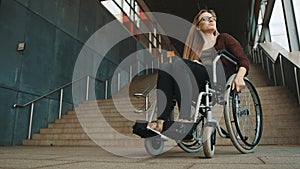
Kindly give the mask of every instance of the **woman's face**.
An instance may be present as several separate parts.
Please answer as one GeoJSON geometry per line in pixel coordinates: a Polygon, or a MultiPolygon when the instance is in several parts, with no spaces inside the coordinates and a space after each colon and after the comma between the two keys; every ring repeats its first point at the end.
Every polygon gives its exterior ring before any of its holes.
{"type": "Polygon", "coordinates": [[[216,31],[216,16],[214,16],[210,13],[209,12],[205,12],[201,14],[198,19],[199,19],[199,28],[202,32],[207,33],[212,33],[216,31]]]}

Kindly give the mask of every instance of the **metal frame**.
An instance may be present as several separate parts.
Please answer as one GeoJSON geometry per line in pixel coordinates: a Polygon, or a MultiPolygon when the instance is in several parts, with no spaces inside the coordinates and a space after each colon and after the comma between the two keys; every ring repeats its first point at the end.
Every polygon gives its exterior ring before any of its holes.
{"type": "MultiPolygon", "coordinates": [[[[91,78],[102,83],[108,84],[108,80],[103,81],[89,76],[85,76],[78,79],[61,86],[61,87],[58,88],[35,99],[24,104],[15,104],[14,103],[13,108],[24,108],[30,105],[30,115],[29,119],[28,136],[27,135],[28,140],[30,140],[32,135],[32,129],[33,121],[34,109],[35,103],[55,93],[60,92],[59,102],[58,119],[61,119],[62,115],[63,97],[64,93],[64,89],[69,86],[82,80],[86,79],[86,91],[85,100],[89,100],[89,86],[90,80],[91,78]]],[[[107,92],[108,88],[106,84],[105,86],[105,99],[107,99],[107,92]]]]}
{"type": "Polygon", "coordinates": [[[291,52],[294,51],[298,51],[300,50],[299,45],[299,37],[297,29],[295,14],[292,2],[292,0],[280,0],[282,1],[283,11],[285,19],[284,19],[285,21],[287,34],[289,47],[291,52]]]}

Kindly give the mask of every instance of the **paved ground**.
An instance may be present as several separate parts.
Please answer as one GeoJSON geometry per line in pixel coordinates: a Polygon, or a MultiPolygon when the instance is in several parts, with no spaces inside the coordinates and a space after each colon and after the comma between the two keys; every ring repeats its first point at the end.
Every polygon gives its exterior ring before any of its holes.
{"type": "Polygon", "coordinates": [[[26,146],[4,147],[0,147],[0,168],[10,168],[19,169],[23,168],[40,169],[40,168],[47,169],[67,168],[68,169],[99,168],[108,169],[112,168],[117,169],[171,169],[196,169],[203,168],[208,169],[219,168],[217,169],[224,168],[235,169],[239,168],[264,169],[278,168],[283,169],[300,168],[300,145],[298,146],[261,146],[257,147],[255,152],[250,154],[241,154],[231,146],[217,146],[215,156],[211,159],[205,159],[202,152],[200,153],[186,153],[177,147],[174,148],[156,157],[140,158],[134,158],[122,157],[111,154],[98,147],[34,147],[26,146]]]}

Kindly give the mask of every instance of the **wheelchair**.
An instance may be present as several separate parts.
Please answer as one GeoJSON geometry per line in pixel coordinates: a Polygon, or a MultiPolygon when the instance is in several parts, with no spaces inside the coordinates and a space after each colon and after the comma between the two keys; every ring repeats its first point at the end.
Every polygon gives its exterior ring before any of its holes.
{"type": "MultiPolygon", "coordinates": [[[[236,74],[231,75],[226,81],[225,88],[221,89],[217,87],[216,66],[217,61],[222,57],[237,65],[236,58],[230,53],[224,50],[218,52],[218,54],[213,62],[213,79],[211,85],[208,81],[205,86],[205,91],[201,92],[198,96],[197,102],[193,103],[191,108],[192,112],[193,124],[188,132],[183,132],[189,134],[190,138],[186,140],[182,138],[171,138],[167,135],[148,128],[146,129],[152,132],[151,137],[143,137],[146,151],[151,155],[155,156],[162,153],[164,146],[164,142],[171,139],[175,140],[178,146],[183,150],[189,153],[194,153],[199,152],[202,148],[206,158],[212,158],[215,152],[216,134],[217,132],[221,138],[226,138],[230,139],[235,148],[242,153],[252,153],[261,139],[263,128],[263,115],[260,100],[257,92],[254,86],[246,76],[244,79],[246,87],[239,92],[232,90],[232,83],[236,75],[236,74]],[[220,125],[218,121],[212,118],[212,107],[216,104],[223,106],[223,114],[226,126],[224,130],[220,125]],[[206,101],[203,103],[202,98],[206,101]]],[[[147,122],[151,122],[153,120],[155,111],[152,111],[147,122]]],[[[180,125],[175,130],[180,133],[180,125]]]]}

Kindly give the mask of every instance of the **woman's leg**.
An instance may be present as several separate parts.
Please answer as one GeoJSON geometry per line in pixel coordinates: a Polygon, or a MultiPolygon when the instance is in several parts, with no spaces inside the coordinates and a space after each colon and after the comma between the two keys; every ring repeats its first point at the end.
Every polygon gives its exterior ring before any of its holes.
{"type": "Polygon", "coordinates": [[[187,60],[179,60],[174,62],[173,71],[176,82],[174,86],[175,96],[180,110],[179,119],[183,119],[190,120],[191,116],[191,106],[192,100],[196,100],[200,92],[205,90],[205,85],[208,80],[209,82],[209,76],[204,66],[194,62],[187,60]]]}
{"type": "Polygon", "coordinates": [[[194,62],[187,60],[177,59],[173,64],[169,63],[165,63],[159,71],[157,82],[157,88],[158,90],[157,95],[157,99],[158,119],[166,121],[169,117],[174,107],[173,102],[173,98],[175,98],[179,106],[180,112],[179,119],[190,119],[191,111],[191,106],[192,100],[196,100],[200,92],[205,90],[205,85],[208,80],[209,82],[209,76],[204,66],[194,62]]]}
{"type": "Polygon", "coordinates": [[[157,109],[158,109],[157,113],[158,119],[166,121],[169,117],[174,107],[173,105],[174,91],[174,80],[172,76],[173,66],[173,64],[169,63],[164,63],[158,73],[157,86],[157,109]]]}

